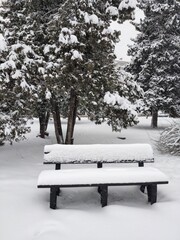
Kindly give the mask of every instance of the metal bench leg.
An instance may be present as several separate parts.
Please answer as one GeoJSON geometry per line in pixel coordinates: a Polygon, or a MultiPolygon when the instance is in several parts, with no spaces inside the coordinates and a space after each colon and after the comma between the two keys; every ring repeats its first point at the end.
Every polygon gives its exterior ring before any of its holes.
{"type": "Polygon", "coordinates": [[[101,194],[101,188],[100,185],[97,189],[99,194],[101,194]]]}
{"type": "Polygon", "coordinates": [[[102,168],[103,167],[103,163],[102,162],[98,162],[97,164],[97,168],[102,168]]]}
{"type": "Polygon", "coordinates": [[[107,206],[108,192],[108,186],[107,185],[104,185],[99,187],[100,189],[101,199],[101,203],[102,207],[107,206]]]}
{"type": "Polygon", "coordinates": [[[141,185],[140,187],[140,191],[143,193],[145,193],[145,189],[146,185],[141,185]]]}
{"type": "Polygon", "coordinates": [[[61,168],[61,163],[56,163],[55,168],[55,170],[60,170],[61,168]]]}
{"type": "Polygon", "coordinates": [[[150,202],[152,204],[156,202],[157,200],[157,184],[151,184],[153,185],[148,185],[147,188],[148,198],[148,202],[150,202]]]}
{"type": "Polygon", "coordinates": [[[60,196],[61,189],[59,188],[57,188],[56,193],[57,196],[60,196]]]}
{"type": "Polygon", "coordinates": [[[144,163],[145,162],[141,161],[139,162],[138,163],[139,168],[140,167],[144,167],[144,163]]]}
{"type": "MultiPolygon", "coordinates": [[[[55,168],[55,170],[60,170],[61,168],[61,163],[56,163],[55,168]]],[[[60,187],[57,191],[57,196],[61,195],[60,194],[60,190],[61,192],[60,187]]]]}
{"type": "Polygon", "coordinates": [[[50,190],[50,208],[52,209],[56,209],[57,195],[58,188],[56,187],[51,187],[50,190]]]}
{"type": "MultiPolygon", "coordinates": [[[[97,164],[97,168],[102,168],[103,167],[103,163],[102,162],[98,162],[97,164]]],[[[98,193],[101,194],[101,187],[98,187],[98,193]]]]}

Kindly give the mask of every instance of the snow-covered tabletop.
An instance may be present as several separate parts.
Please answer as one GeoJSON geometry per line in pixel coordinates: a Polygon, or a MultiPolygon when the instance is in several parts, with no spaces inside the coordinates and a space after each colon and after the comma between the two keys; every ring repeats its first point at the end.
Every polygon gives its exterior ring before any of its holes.
{"type": "Polygon", "coordinates": [[[109,163],[114,162],[141,162],[139,161],[148,162],[154,162],[153,151],[151,145],[147,144],[101,144],[79,145],[65,145],[55,144],[53,145],[45,145],[44,150],[44,163],[90,163],[105,162],[109,163]]]}
{"type": "Polygon", "coordinates": [[[168,177],[158,169],[149,167],[133,167],[131,168],[103,168],[99,169],[95,168],[85,169],[87,168],[81,169],[71,169],[58,171],[56,170],[45,170],[40,173],[38,180],[38,186],[61,185],[78,185],[108,184],[113,184],[119,183],[126,184],[139,183],[168,182],[168,177]]]}

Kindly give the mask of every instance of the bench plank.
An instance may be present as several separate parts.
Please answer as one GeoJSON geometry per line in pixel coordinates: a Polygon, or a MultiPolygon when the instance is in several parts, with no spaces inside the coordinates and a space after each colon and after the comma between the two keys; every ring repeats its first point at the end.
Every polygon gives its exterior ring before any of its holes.
{"type": "Polygon", "coordinates": [[[154,162],[153,150],[150,144],[102,144],[80,145],[66,145],[55,144],[51,145],[46,145],[44,148],[44,164],[61,163],[66,164],[75,163],[79,164],[85,163],[83,164],[92,163],[99,163],[97,162],[106,163],[115,163],[148,162],[154,162]]]}
{"type": "Polygon", "coordinates": [[[54,170],[46,170],[41,172],[38,179],[38,186],[52,186],[50,185],[66,186],[70,185],[71,186],[86,185],[84,186],[93,185],[106,184],[111,185],[117,184],[126,185],[135,183],[137,184],[141,184],[149,182],[151,183],[156,182],[160,183],[161,182],[165,183],[168,182],[167,176],[156,168],[146,167],[142,168],[136,167],[130,168],[101,168],[95,169],[97,168],[85,169],[87,168],[79,169],[70,169],[58,171],[54,170]]]}

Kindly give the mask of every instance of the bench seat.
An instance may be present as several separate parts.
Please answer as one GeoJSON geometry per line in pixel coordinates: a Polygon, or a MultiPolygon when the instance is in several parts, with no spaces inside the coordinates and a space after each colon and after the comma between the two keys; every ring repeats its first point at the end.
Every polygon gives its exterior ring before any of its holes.
{"type": "Polygon", "coordinates": [[[94,168],[70,169],[58,171],[54,170],[45,170],[40,173],[38,180],[38,186],[59,185],[63,186],[70,185],[77,185],[110,184],[115,184],[117,183],[125,185],[126,184],[138,183],[155,182],[164,182],[168,181],[166,175],[156,168],[148,167],[141,168],[137,167],[132,167],[130,168],[104,168],[98,169],[94,168]]]}
{"type": "Polygon", "coordinates": [[[148,201],[152,204],[156,202],[157,194],[157,184],[167,184],[168,180],[167,176],[159,170],[154,168],[148,167],[138,168],[140,167],[133,167],[131,168],[103,168],[95,169],[97,168],[85,169],[71,169],[58,171],[54,170],[46,170],[41,172],[38,179],[38,188],[50,188],[50,207],[54,209],[56,208],[56,199],[60,188],[67,187],[76,187],[97,186],[101,195],[101,202],[102,206],[107,206],[107,196],[108,186],[138,185],[142,186],[146,186],[148,191],[148,201]]]}

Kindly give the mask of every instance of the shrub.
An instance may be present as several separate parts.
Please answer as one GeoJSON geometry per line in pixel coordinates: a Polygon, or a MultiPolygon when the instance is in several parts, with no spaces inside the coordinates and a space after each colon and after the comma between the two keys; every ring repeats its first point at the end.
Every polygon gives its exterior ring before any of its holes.
{"type": "Polygon", "coordinates": [[[170,153],[176,155],[180,155],[180,124],[176,124],[167,128],[161,133],[158,146],[161,151],[166,153],[170,153]]]}

